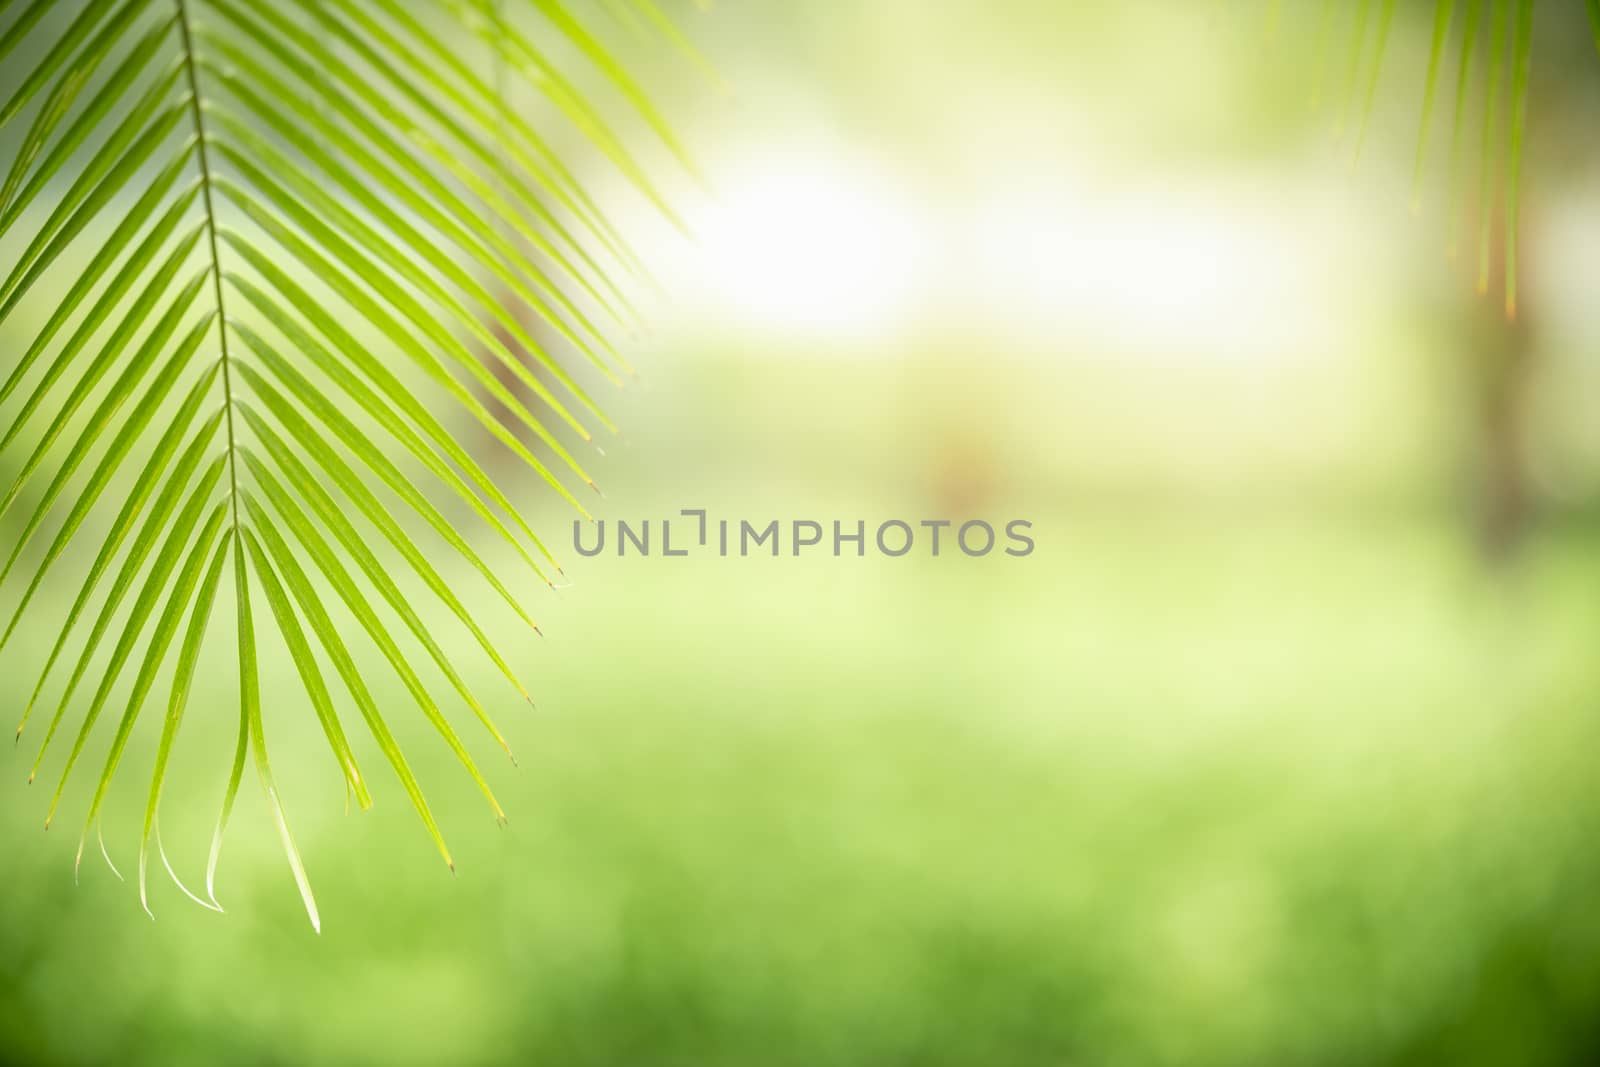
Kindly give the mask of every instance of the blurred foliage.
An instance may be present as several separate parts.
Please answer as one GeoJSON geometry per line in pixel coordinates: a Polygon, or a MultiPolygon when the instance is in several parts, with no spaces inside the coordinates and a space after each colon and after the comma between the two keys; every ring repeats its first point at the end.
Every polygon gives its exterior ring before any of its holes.
{"type": "MultiPolygon", "coordinates": [[[[438,745],[417,750],[462,865],[458,879],[419,877],[429,845],[389,787],[372,813],[339,817],[342,789],[332,761],[300,761],[286,787],[329,924],[321,939],[305,931],[259,804],[248,801],[219,891],[229,913],[213,917],[159,885],[153,926],[99,863],[73,888],[63,844],[39,833],[17,775],[2,787],[13,894],[0,938],[1,1029],[14,1057],[32,1062],[434,1062],[693,1063],[1560,1064],[1587,1060],[1600,1001],[1600,930],[1589,903],[1600,882],[1589,841],[1600,825],[1587,754],[1600,739],[1596,710],[1599,559],[1582,531],[1541,536],[1513,581],[1484,573],[1448,513],[1325,501],[1316,508],[1156,496],[1120,502],[1085,494],[1072,472],[1008,471],[1009,446],[967,425],[1002,461],[980,511],[997,517],[1026,509],[1040,525],[1041,553],[1029,561],[588,560],[551,621],[550,647],[530,656],[541,710],[509,718],[523,767],[496,780],[514,817],[504,831],[487,824],[438,745]]],[[[824,514],[938,514],[940,455],[867,418],[837,417],[832,444],[877,460],[844,477],[834,456],[795,450],[807,409],[756,405],[763,379],[712,372],[720,393],[692,379],[633,401],[634,446],[614,457],[610,518],[663,517],[690,503],[724,515],[782,515],[800,499],[824,514]]],[[[793,397],[852,384],[846,416],[890,395],[882,376],[834,367],[784,370],[793,397]]],[[[201,860],[202,820],[168,825],[180,869],[201,860]]],[[[227,709],[231,679],[209,677],[195,696],[200,709],[227,709]]],[[[226,715],[201,715],[195,747],[227,736],[226,715]]],[[[199,794],[217,787],[198,761],[180,779],[199,794]]],[[[316,753],[309,732],[282,743],[316,753]]],[[[288,686],[286,659],[265,668],[288,686]]]]}
{"type": "MultiPolygon", "coordinates": [[[[1399,58],[1379,103],[1361,176],[1301,95],[1311,42],[1284,33],[1263,49],[1257,5],[982,3],[799,4],[749,0],[693,24],[734,87],[696,132],[729,157],[808,121],[916,176],[902,190],[944,205],[1027,166],[1072,171],[1049,195],[1133,185],[1146,205],[1218,211],[1222,228],[1265,225],[1291,256],[1325,255],[1326,286],[1282,352],[1230,353],[1228,340],[1265,327],[1264,300],[1221,308],[1219,336],[1123,347],[1010,326],[954,285],[888,337],[824,343],[697,317],[640,347],[645,383],[616,404],[628,441],[605,458],[605,519],[661,519],[689,506],[749,518],[1028,517],[1041,547],[1031,560],[585,560],[546,612],[546,642],[517,649],[539,708],[492,703],[523,764],[492,776],[512,823],[496,829],[424,724],[395,717],[461,865],[452,881],[389,782],[371,813],[343,815],[344,789],[308,714],[285,716],[286,792],[328,924],[320,939],[306,931],[261,803],[243,799],[219,891],[226,915],[199,912],[162,882],[152,925],[99,862],[73,887],[68,843],[41,832],[22,774],[0,775],[9,896],[0,929],[0,1058],[32,1063],[1089,1064],[1172,1067],[1585,1064],[1600,1056],[1600,864],[1591,754],[1600,740],[1600,550],[1583,510],[1597,470],[1571,442],[1591,430],[1594,381],[1568,328],[1583,300],[1547,289],[1534,434],[1540,477],[1544,515],[1515,568],[1487,570],[1462,521],[1483,316],[1438,265],[1436,215],[1405,221],[1417,103],[1399,58]],[[1235,180],[1277,215],[1183,195],[1235,180]]],[[[1533,171],[1541,198],[1581,187],[1582,149],[1560,156],[1540,82],[1569,67],[1536,66],[1533,171]]],[[[231,739],[233,678],[210,670],[196,682],[193,751],[231,739]]],[[[166,828],[179,870],[197,870],[209,829],[202,808],[166,828]]],[[[1431,5],[1402,5],[1392,55],[1425,55],[1431,5]]],[[[213,766],[181,755],[173,789],[200,798],[220,790],[213,766]]],[[[1594,70],[1575,61],[1563,98],[1592,106],[1594,70]]],[[[293,693],[292,664],[281,655],[263,664],[268,692],[293,693]]],[[[107,836],[120,863],[136,828],[121,804],[107,836]]],[[[24,633],[26,662],[47,636],[24,633]]]]}

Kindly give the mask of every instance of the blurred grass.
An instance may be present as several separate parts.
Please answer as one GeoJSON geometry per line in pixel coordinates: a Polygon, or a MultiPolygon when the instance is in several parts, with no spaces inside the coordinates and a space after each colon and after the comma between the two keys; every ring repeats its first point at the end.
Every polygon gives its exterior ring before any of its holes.
{"type": "MultiPolygon", "coordinates": [[[[26,745],[0,778],[9,890],[0,936],[0,1033],[9,1058],[29,1062],[670,1063],[1525,1064],[1582,1062],[1600,1003],[1600,926],[1588,905],[1600,875],[1590,843],[1600,818],[1586,755],[1598,740],[1600,562],[1582,531],[1549,530],[1510,577],[1482,572],[1452,515],[1423,510],[1173,500],[1073,507],[1070,486],[1022,492],[1000,478],[972,513],[1034,518],[1041,550],[1030,560],[573,559],[576,588],[546,600],[547,641],[520,647],[539,710],[508,701],[490,669],[475,674],[522,760],[514,771],[473,738],[513,821],[503,832],[394,686],[384,691],[462,867],[452,882],[393,784],[380,775],[376,810],[344,818],[340,785],[281,655],[269,658],[269,738],[327,924],[320,940],[309,932],[253,788],[245,789],[218,883],[227,916],[196,910],[152,870],[154,925],[89,848],[82,886],[72,887],[73,808],[62,836],[38,832],[42,798],[22,785],[26,745]]],[[[916,450],[844,476],[827,456],[798,459],[770,484],[758,476],[808,414],[699,422],[662,394],[636,398],[638,436],[606,465],[616,488],[606,514],[637,520],[706,505],[715,517],[786,517],[798,500],[824,518],[940,514],[939,479],[918,480],[916,450]],[[724,458],[720,473],[687,461],[703,439],[724,458]]],[[[197,881],[224,768],[201,752],[232,741],[232,677],[218,667],[202,681],[166,829],[176,863],[197,881]]],[[[114,858],[129,871],[147,750],[132,751],[107,830],[114,858]]],[[[864,446],[881,427],[840,419],[838,437],[864,446]]]]}

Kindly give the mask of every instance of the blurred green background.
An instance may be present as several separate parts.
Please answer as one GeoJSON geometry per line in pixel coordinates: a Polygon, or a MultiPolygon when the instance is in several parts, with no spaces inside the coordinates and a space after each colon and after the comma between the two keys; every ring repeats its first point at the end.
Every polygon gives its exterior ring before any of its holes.
{"type": "MultiPolygon", "coordinates": [[[[442,821],[461,873],[447,873],[397,787],[380,780],[373,812],[346,814],[341,779],[282,649],[265,650],[266,716],[276,770],[325,921],[310,931],[255,783],[247,777],[222,860],[219,916],[192,906],[152,864],[153,925],[89,846],[78,886],[71,866],[85,783],[69,793],[59,831],[39,832],[60,752],[30,791],[28,744],[0,758],[0,1060],[23,1063],[1075,1064],[1134,1065],[1580,1064],[1600,1057],[1600,808],[1591,755],[1600,749],[1600,435],[1594,254],[1600,235],[1589,143],[1600,83],[1578,4],[1542,4],[1530,165],[1527,316],[1509,327],[1442,254],[1454,226],[1439,130],[1418,215],[1406,211],[1431,5],[1403,5],[1360,168],[1339,73],[1315,100],[1328,48],[1311,3],[1288,3],[1270,35],[1263,4],[742,0],[681,19],[730,83],[722,94],[641,41],[633,46],[711,175],[712,190],[679,190],[699,240],[676,240],[627,201],[669,294],[629,350],[643,381],[608,404],[627,436],[586,461],[607,492],[595,514],[635,522],[706,507],[714,519],[1031,519],[1039,550],[1030,558],[580,558],[570,548],[570,516],[533,484],[521,493],[566,565],[573,588],[533,597],[547,638],[527,641],[464,567],[459,577],[535,692],[531,710],[440,620],[520,759],[514,769],[458,717],[512,821],[503,829],[373,655],[372,679],[442,821]]],[[[197,886],[231,754],[238,696],[225,640],[213,635],[162,812],[173,864],[197,886]]],[[[62,579],[1,664],[0,718],[16,717],[75,586],[62,579]]],[[[112,859],[132,871],[153,740],[148,720],[130,749],[105,824],[112,859]]],[[[0,333],[17,352],[50,310],[42,295],[0,333]]]]}

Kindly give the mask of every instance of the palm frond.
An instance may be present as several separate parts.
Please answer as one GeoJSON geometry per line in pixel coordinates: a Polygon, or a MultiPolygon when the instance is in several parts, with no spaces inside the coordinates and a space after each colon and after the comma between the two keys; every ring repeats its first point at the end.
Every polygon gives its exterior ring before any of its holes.
{"type": "MultiPolygon", "coordinates": [[[[1480,294],[1487,294],[1493,276],[1496,218],[1503,227],[1504,302],[1508,318],[1518,313],[1519,244],[1536,0],[1435,0],[1413,167],[1413,207],[1420,208],[1440,84],[1455,36],[1454,108],[1448,151],[1449,254],[1456,257],[1464,224],[1472,224],[1476,247],[1474,275],[1480,294]],[[1475,173],[1467,171],[1471,162],[1466,149],[1474,77],[1484,85],[1478,118],[1475,173]]],[[[1343,59],[1345,74],[1344,98],[1339,120],[1340,133],[1355,125],[1354,158],[1360,159],[1384,71],[1399,0],[1359,0],[1349,5],[1323,0],[1317,22],[1316,96],[1320,100],[1330,63],[1343,59]]],[[[1600,50],[1600,0],[1585,0],[1596,47],[1600,50]]],[[[1270,5],[1268,20],[1277,19],[1276,5],[1270,5]]]]}
{"type": "MultiPolygon", "coordinates": [[[[631,123],[690,176],[699,176],[683,143],[598,30],[561,0],[527,0],[511,9],[478,0],[35,0],[0,7],[0,56],[25,69],[0,104],[0,130],[15,125],[17,150],[0,174],[0,326],[14,326],[24,302],[48,302],[44,323],[0,381],[0,406],[12,405],[0,441],[0,517],[26,499],[29,509],[0,563],[0,583],[29,574],[0,642],[51,614],[39,596],[47,576],[94,549],[20,718],[19,741],[64,660],[72,668],[54,703],[29,778],[40,773],[64,727],[72,737],[46,816],[53,821],[102,717],[116,724],[87,805],[78,862],[164,671],[171,673],[139,839],[138,894],[147,912],[150,844],[186,896],[214,909],[222,842],[247,765],[253,762],[312,926],[322,921],[269,761],[259,659],[264,641],[280,642],[350,793],[364,809],[375,797],[342,718],[347,696],[448,867],[455,869],[443,832],[374,692],[357,643],[369,646],[503,821],[493,790],[422,675],[434,672],[509,757],[511,746],[421,607],[374,548],[382,542],[524,700],[515,648],[490,634],[407,527],[424,525],[536,634],[524,577],[501,573],[434,500],[459,502],[543,584],[562,570],[530,522],[450,426],[479,426],[580,517],[589,515],[571,486],[595,484],[571,446],[616,429],[579,374],[620,386],[633,369],[609,338],[638,324],[633,288],[654,284],[643,260],[581,180],[564,142],[610,166],[674,225],[683,225],[620,129],[631,123]],[[232,571],[239,724],[201,896],[182,885],[161,843],[161,802],[190,701],[227,571],[232,571]],[[509,103],[508,84],[544,99],[547,121],[509,103]],[[594,82],[620,98],[626,113],[611,117],[584,86],[594,82]],[[27,552],[70,500],[36,562],[27,552]],[[476,45],[496,73],[462,57],[460,42],[476,45]],[[400,646],[400,633],[426,653],[416,666],[400,646]],[[356,622],[341,630],[331,602],[356,622]],[[91,521],[117,498],[110,521],[91,521]]],[[[619,25],[662,41],[708,72],[710,67],[653,0],[610,0],[619,25]]]]}

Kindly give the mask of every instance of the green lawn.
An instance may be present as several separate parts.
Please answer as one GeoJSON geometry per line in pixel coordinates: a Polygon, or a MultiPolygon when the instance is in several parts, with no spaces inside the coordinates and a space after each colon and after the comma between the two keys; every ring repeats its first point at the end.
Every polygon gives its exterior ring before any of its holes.
{"type": "MultiPolygon", "coordinates": [[[[28,749],[8,757],[0,791],[9,878],[0,938],[0,1033],[11,1057],[45,1062],[124,1057],[126,1062],[434,1062],[653,1063],[1528,1064],[1580,1062],[1595,1047],[1600,971],[1592,759],[1600,723],[1600,558],[1583,538],[1547,536],[1509,579],[1484,576],[1442,519],[1102,511],[1039,519],[1041,552],[1031,561],[587,561],[546,620],[551,637],[527,653],[539,709],[493,701],[522,761],[514,771],[471,735],[513,822],[497,830],[473,788],[393,691],[391,707],[441,814],[462,871],[453,881],[367,743],[378,807],[345,818],[338,775],[286,679],[268,680],[275,755],[326,924],[312,936],[249,779],[218,882],[226,916],[200,911],[152,872],[154,925],[93,851],[74,889],[70,854],[85,798],[74,793],[59,831],[37,832],[46,796],[22,786],[28,749]]],[[[230,744],[231,680],[224,668],[202,684],[166,829],[176,863],[198,880],[225,766],[197,753],[230,744]]],[[[131,869],[149,748],[131,752],[107,835],[120,867],[131,869]]]]}

